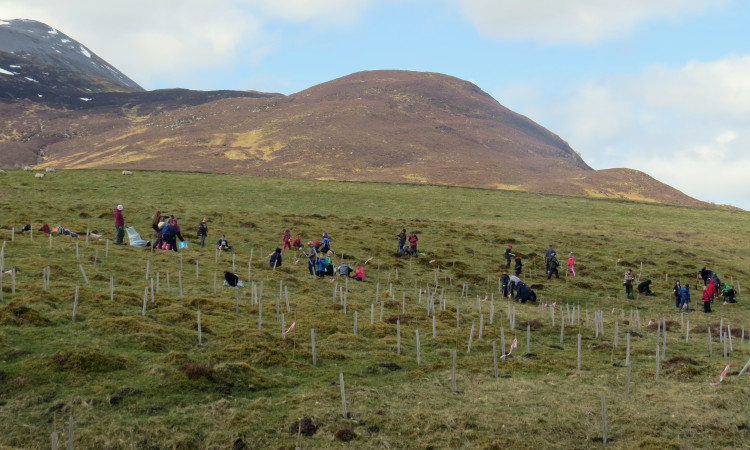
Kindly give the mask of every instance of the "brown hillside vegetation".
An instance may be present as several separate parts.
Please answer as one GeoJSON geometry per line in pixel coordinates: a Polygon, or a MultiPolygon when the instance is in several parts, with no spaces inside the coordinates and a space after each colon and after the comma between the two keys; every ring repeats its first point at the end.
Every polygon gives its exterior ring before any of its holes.
{"type": "Polygon", "coordinates": [[[684,205],[706,205],[637,171],[622,169],[593,171],[564,140],[520,114],[514,113],[470,82],[441,74],[400,71],[375,71],[357,73],[313,87],[290,96],[231,91],[216,96],[180,90],[95,95],[88,109],[70,111],[19,102],[0,104],[3,117],[1,164],[8,166],[26,164],[62,168],[115,168],[193,171],[300,178],[451,185],[497,189],[523,190],[650,201],[684,205]]]}

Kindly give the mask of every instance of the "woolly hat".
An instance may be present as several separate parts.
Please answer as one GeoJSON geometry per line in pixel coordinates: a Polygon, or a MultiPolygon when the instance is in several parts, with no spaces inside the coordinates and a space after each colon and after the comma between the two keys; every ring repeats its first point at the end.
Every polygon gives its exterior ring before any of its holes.
{"type": "Polygon", "coordinates": [[[123,206],[124,205],[120,204],[118,206],[117,204],[117,209],[121,211],[123,210],[123,206]]]}

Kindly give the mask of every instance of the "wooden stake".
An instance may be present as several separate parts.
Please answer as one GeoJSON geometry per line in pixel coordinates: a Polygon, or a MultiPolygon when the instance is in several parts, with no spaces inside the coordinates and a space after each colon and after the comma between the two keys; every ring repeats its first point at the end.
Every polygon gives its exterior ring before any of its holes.
{"type": "Polygon", "coordinates": [[[415,330],[416,336],[417,356],[417,364],[421,366],[421,352],[420,341],[419,330],[415,330]]]}
{"type": "Polygon", "coordinates": [[[627,365],[627,372],[626,391],[626,399],[629,399],[630,388],[631,372],[631,365],[629,362],[627,365]]]}
{"type": "Polygon", "coordinates": [[[472,344],[473,338],[474,324],[472,321],[472,325],[469,338],[468,344],[467,353],[470,353],[471,351],[472,344]]]}
{"type": "Polygon", "coordinates": [[[198,344],[201,345],[202,343],[202,331],[201,318],[201,314],[200,310],[197,310],[197,322],[198,340],[198,344]]]}
{"type": "Polygon", "coordinates": [[[606,404],[605,397],[604,393],[601,394],[602,416],[603,438],[603,443],[607,444],[607,423],[606,404]]]}
{"type": "Polygon", "coordinates": [[[342,403],[342,408],[343,416],[346,420],[349,417],[347,411],[346,399],[345,392],[344,379],[343,372],[341,372],[340,375],[340,387],[342,403]]]}
{"type": "Polygon", "coordinates": [[[67,446],[68,450],[73,450],[74,446],[73,447],[74,441],[74,420],[72,416],[69,417],[68,428],[68,444],[67,446]]]}
{"type": "Polygon", "coordinates": [[[400,321],[401,320],[397,319],[397,354],[401,355],[401,338],[400,325],[400,321]]]}
{"type": "Polygon", "coordinates": [[[76,318],[76,316],[79,300],[79,286],[77,285],[76,284],[74,302],[72,316],[72,322],[75,322],[76,318]]]}
{"type": "Polygon", "coordinates": [[[316,346],[315,343],[315,330],[311,328],[311,337],[312,357],[312,363],[315,367],[317,364],[316,346]]]}
{"type": "Polygon", "coordinates": [[[457,392],[456,373],[457,357],[457,353],[454,349],[452,356],[452,390],[455,394],[457,392]]]}

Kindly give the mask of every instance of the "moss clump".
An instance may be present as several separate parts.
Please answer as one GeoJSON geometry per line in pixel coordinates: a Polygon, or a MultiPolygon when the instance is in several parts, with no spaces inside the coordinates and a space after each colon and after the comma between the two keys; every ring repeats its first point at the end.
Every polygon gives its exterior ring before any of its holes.
{"type": "Polygon", "coordinates": [[[96,349],[79,349],[69,352],[61,352],[54,355],[50,358],[52,365],[58,370],[64,370],[85,373],[98,373],[107,372],[124,369],[129,365],[130,361],[126,358],[119,356],[109,354],[96,349]]]}
{"type": "Polygon", "coordinates": [[[0,325],[27,326],[49,326],[53,323],[37,311],[31,308],[14,303],[12,303],[4,307],[0,308],[0,325]]]}

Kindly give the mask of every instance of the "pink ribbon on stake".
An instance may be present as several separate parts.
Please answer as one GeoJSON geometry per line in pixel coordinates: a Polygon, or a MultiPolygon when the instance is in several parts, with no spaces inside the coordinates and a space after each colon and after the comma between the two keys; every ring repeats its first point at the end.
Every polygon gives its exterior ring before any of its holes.
{"type": "Polygon", "coordinates": [[[514,339],[510,346],[509,351],[508,353],[501,356],[501,359],[505,359],[506,357],[511,355],[514,348],[516,348],[518,343],[517,339],[514,339]]]}
{"type": "Polygon", "coordinates": [[[284,332],[284,336],[295,329],[296,321],[290,325],[290,327],[284,332]]]}
{"type": "Polygon", "coordinates": [[[374,257],[371,257],[367,259],[364,264],[366,264],[370,262],[374,257]]]}
{"type": "Polygon", "coordinates": [[[433,259],[428,262],[431,264],[435,262],[437,260],[433,259]]]}
{"type": "Polygon", "coordinates": [[[711,384],[711,386],[716,386],[720,384],[722,382],[726,375],[731,365],[732,364],[727,364],[724,370],[720,376],[720,380],[711,384]]]}

